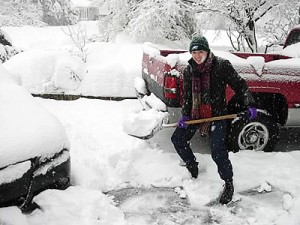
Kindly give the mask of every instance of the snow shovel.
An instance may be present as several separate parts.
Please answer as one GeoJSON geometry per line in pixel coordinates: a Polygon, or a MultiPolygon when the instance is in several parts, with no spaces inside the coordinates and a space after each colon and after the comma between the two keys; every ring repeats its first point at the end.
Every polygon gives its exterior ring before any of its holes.
{"type": "MultiPolygon", "coordinates": [[[[238,117],[238,114],[227,114],[229,115],[225,115],[213,117],[199,119],[186,121],[186,124],[190,125],[216,121],[227,119],[234,119],[238,117]]],[[[133,134],[128,134],[134,137],[139,138],[145,140],[152,138],[158,131],[163,129],[164,128],[170,128],[178,126],[178,123],[164,124],[163,121],[157,125],[150,133],[144,136],[135,135],[133,134]]]]}

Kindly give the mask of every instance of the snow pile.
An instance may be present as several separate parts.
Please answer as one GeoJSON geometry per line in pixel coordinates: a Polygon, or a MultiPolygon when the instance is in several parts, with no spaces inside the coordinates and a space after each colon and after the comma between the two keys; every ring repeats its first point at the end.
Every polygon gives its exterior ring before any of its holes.
{"type": "Polygon", "coordinates": [[[136,95],[134,88],[134,82],[135,78],[140,76],[142,69],[142,45],[138,44],[96,43],[90,43],[87,47],[89,52],[86,65],[88,72],[80,87],[75,93],[79,93],[86,96],[122,97],[135,97],[136,95]]]}
{"type": "Polygon", "coordinates": [[[147,93],[146,83],[145,83],[144,79],[143,79],[140,77],[136,77],[135,79],[134,86],[136,90],[139,94],[146,95],[147,93]]]}
{"type": "Polygon", "coordinates": [[[72,224],[76,224],[80,225],[85,224],[98,224],[102,225],[125,224],[124,216],[121,210],[115,207],[113,201],[99,191],[87,189],[79,187],[69,187],[66,191],[54,190],[47,190],[39,195],[34,199],[38,205],[40,205],[43,211],[35,211],[29,219],[29,224],[54,224],[59,225],[72,224]],[[58,206],[61,210],[56,210],[58,206]],[[60,217],[60,221],[56,219],[60,217]],[[74,196],[78,196],[75,199],[74,196]]]}
{"type": "MultiPolygon", "coordinates": [[[[84,48],[87,53],[87,62],[85,65],[78,56],[73,54],[78,52],[67,33],[67,27],[49,27],[45,28],[25,27],[18,28],[8,27],[2,28],[9,34],[15,46],[26,51],[22,53],[11,62],[5,62],[4,66],[19,77],[23,84],[31,93],[40,94],[45,93],[47,94],[60,93],[82,95],[88,96],[121,97],[136,97],[133,85],[135,77],[140,77],[141,72],[142,50],[142,45],[138,44],[121,41],[116,43],[94,42],[87,43],[84,48]]],[[[93,36],[98,33],[97,22],[93,21],[91,22],[81,22],[81,26],[84,26],[87,32],[87,38],[93,36]]]]}
{"type": "Polygon", "coordinates": [[[265,59],[263,57],[259,56],[252,56],[247,58],[247,62],[253,67],[256,74],[260,76],[262,75],[264,66],[265,64],[265,59]]]}
{"type": "Polygon", "coordinates": [[[26,215],[22,214],[18,207],[9,207],[5,208],[0,208],[0,224],[11,225],[29,225],[26,215]]]}
{"type": "Polygon", "coordinates": [[[70,187],[64,191],[56,190],[47,190],[35,197],[35,201],[44,210],[36,210],[29,216],[24,215],[17,207],[9,207],[0,209],[0,224],[13,225],[29,225],[49,224],[64,225],[68,224],[81,225],[91,225],[95,224],[104,225],[126,225],[123,212],[115,206],[112,200],[99,191],[95,190],[91,190],[79,187],[70,187]]]}
{"type": "Polygon", "coordinates": [[[77,57],[73,57],[68,54],[61,51],[54,50],[50,51],[42,50],[34,50],[30,51],[26,51],[17,55],[10,60],[7,61],[4,65],[6,69],[13,72],[21,81],[23,86],[33,93],[48,93],[77,90],[79,86],[86,74],[87,70],[83,62],[77,57]]]}

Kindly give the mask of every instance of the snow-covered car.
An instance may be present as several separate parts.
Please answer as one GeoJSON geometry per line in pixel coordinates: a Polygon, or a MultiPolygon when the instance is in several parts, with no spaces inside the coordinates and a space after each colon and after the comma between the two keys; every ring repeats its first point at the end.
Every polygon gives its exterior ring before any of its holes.
{"type": "Polygon", "coordinates": [[[11,205],[17,205],[23,210],[29,207],[34,195],[35,195],[48,188],[65,189],[70,185],[70,154],[69,156],[70,143],[64,128],[60,121],[35,100],[29,92],[18,84],[18,80],[12,75],[0,64],[0,103],[1,107],[0,112],[0,207],[11,205]]]}

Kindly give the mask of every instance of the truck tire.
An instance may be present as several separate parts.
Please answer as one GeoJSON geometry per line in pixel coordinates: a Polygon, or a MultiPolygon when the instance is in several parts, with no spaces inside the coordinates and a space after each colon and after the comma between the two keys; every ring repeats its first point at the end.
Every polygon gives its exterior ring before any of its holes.
{"type": "Polygon", "coordinates": [[[249,119],[242,118],[235,120],[230,124],[228,132],[227,143],[228,151],[238,152],[240,150],[249,150],[269,152],[273,151],[279,139],[279,129],[276,122],[271,117],[267,115],[259,112],[257,118],[251,121],[247,120],[249,119]]]}

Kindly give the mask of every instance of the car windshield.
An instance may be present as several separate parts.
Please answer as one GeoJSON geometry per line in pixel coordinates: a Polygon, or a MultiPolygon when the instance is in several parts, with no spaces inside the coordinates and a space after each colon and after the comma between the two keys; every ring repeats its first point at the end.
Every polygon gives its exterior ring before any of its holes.
{"type": "Polygon", "coordinates": [[[285,45],[285,47],[286,47],[293,44],[300,42],[300,30],[295,30],[291,32],[289,36],[285,45]]]}

